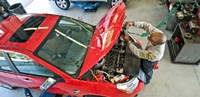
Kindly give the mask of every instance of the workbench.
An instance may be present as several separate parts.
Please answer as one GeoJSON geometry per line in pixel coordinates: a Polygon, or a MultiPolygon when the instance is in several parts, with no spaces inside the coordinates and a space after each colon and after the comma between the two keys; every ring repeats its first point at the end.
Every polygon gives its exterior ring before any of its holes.
{"type": "Polygon", "coordinates": [[[184,28],[183,27],[183,23],[178,23],[176,27],[170,40],[168,40],[168,45],[171,58],[173,62],[182,63],[193,63],[195,64],[199,62],[200,60],[200,35],[192,35],[192,39],[188,39],[184,37],[184,35],[188,30],[184,28]]]}

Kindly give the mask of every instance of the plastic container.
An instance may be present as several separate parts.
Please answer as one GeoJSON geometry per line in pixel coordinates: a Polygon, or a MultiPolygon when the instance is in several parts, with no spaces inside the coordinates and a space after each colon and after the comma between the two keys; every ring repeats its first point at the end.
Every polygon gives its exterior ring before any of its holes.
{"type": "Polygon", "coordinates": [[[9,10],[10,11],[13,13],[20,14],[25,14],[26,12],[24,8],[21,3],[17,3],[12,5],[8,8],[9,10]]]}

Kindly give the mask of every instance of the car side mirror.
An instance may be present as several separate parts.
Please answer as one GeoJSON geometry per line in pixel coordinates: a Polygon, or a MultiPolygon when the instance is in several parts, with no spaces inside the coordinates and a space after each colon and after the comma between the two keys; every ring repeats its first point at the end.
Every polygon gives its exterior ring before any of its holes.
{"type": "Polygon", "coordinates": [[[57,81],[54,79],[49,77],[49,78],[46,79],[44,83],[40,86],[40,89],[45,91],[46,90],[47,90],[54,85],[57,81]]]}

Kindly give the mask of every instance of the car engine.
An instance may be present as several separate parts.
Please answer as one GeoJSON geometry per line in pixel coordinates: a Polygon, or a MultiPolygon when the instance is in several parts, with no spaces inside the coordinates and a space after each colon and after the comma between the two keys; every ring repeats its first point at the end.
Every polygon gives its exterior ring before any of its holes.
{"type": "Polygon", "coordinates": [[[96,64],[95,68],[97,69],[96,71],[97,75],[99,73],[101,74],[102,73],[104,78],[106,78],[103,80],[109,81],[113,83],[116,83],[117,82],[125,79],[125,75],[121,74],[123,73],[125,57],[125,53],[126,45],[122,37],[120,37],[116,43],[107,55],[100,61],[96,64]]]}
{"type": "MultiPolygon", "coordinates": [[[[133,63],[132,65],[133,58],[132,57],[133,55],[130,50],[127,46],[122,36],[120,36],[115,44],[111,50],[107,53],[105,57],[98,62],[87,74],[82,77],[83,80],[87,80],[90,79],[97,81],[101,81],[115,83],[125,82],[129,80],[134,72],[138,72],[132,68],[137,68],[139,67],[134,67],[133,63]],[[89,76],[90,74],[90,78],[89,76]]],[[[135,60],[133,61],[137,64],[138,64],[135,60]]]]}

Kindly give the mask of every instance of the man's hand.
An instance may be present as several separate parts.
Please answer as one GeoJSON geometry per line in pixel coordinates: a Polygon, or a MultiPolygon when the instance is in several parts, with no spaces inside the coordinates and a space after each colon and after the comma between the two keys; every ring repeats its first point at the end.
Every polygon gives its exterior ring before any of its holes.
{"type": "Polygon", "coordinates": [[[124,35],[123,38],[126,43],[128,43],[130,40],[129,35],[124,35]]]}
{"type": "Polygon", "coordinates": [[[132,21],[128,21],[124,24],[129,27],[131,26],[134,26],[134,22],[132,21]]]}

